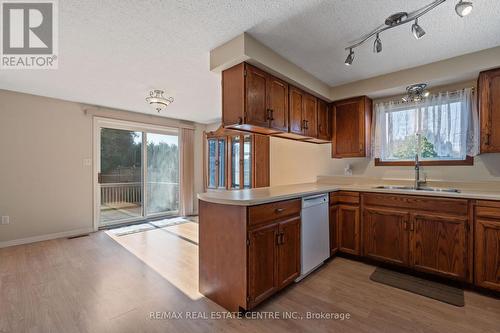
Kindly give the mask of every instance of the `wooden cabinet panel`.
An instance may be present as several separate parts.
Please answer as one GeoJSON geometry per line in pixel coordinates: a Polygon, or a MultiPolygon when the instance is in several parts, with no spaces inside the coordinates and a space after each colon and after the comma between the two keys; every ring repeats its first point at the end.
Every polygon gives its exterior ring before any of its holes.
{"type": "Polygon", "coordinates": [[[268,117],[267,98],[267,92],[268,74],[255,67],[246,64],[246,119],[245,117],[246,123],[257,126],[268,127],[269,123],[268,117]]]}
{"type": "Polygon", "coordinates": [[[277,268],[278,252],[278,224],[271,224],[260,228],[249,231],[248,270],[248,295],[250,304],[255,305],[275,292],[278,288],[278,272],[277,268]]]}
{"type": "MultiPolygon", "coordinates": [[[[500,219],[492,220],[478,218],[475,222],[475,277],[475,283],[479,286],[495,290],[500,291],[500,219]]],[[[496,216],[500,217],[500,210],[498,215],[496,216]]]]}
{"type": "Polygon", "coordinates": [[[343,205],[339,205],[338,208],[339,244],[339,251],[355,255],[360,255],[360,239],[359,234],[360,230],[359,217],[359,207],[353,206],[343,205]]]}
{"type": "Polygon", "coordinates": [[[304,124],[303,125],[303,131],[306,136],[315,138],[317,135],[317,128],[318,124],[317,117],[317,98],[309,94],[304,94],[303,120],[304,124]]]}
{"type": "Polygon", "coordinates": [[[279,223],[279,238],[278,261],[278,284],[280,288],[285,286],[294,281],[295,278],[299,276],[300,272],[300,224],[301,220],[300,217],[296,217],[279,223]]]}
{"type": "Polygon", "coordinates": [[[236,124],[240,124],[244,122],[245,94],[245,78],[244,74],[245,70],[245,63],[241,63],[222,72],[222,125],[225,126],[236,124]]]}
{"type": "Polygon", "coordinates": [[[419,214],[414,215],[411,222],[410,261],[413,268],[463,280],[466,278],[466,252],[467,248],[466,235],[466,230],[467,216],[459,217],[445,216],[434,214],[419,214]]]}
{"type": "Polygon", "coordinates": [[[478,102],[480,114],[481,132],[481,153],[489,153],[500,152],[500,68],[497,69],[481,72],[478,79],[478,102]]]}
{"type": "Polygon", "coordinates": [[[269,126],[274,129],[284,131],[288,131],[288,84],[285,82],[274,77],[269,75],[268,78],[268,91],[267,95],[268,101],[268,112],[270,112],[269,126]]]}
{"type": "Polygon", "coordinates": [[[370,137],[371,115],[372,101],[366,97],[359,97],[334,103],[333,115],[332,142],[332,157],[336,158],[349,157],[365,157],[370,149],[370,137]]]}
{"type": "Polygon", "coordinates": [[[301,199],[290,200],[282,201],[259,205],[248,207],[248,214],[249,218],[248,222],[250,226],[278,220],[292,216],[300,216],[301,208],[301,199]]]}
{"type": "Polygon", "coordinates": [[[318,99],[317,108],[318,120],[318,124],[317,128],[318,130],[317,136],[319,139],[326,140],[331,140],[330,129],[330,120],[329,107],[327,103],[325,101],[318,99]]]}
{"type": "Polygon", "coordinates": [[[339,226],[338,225],[338,206],[334,205],[332,205],[331,207],[330,205],[329,215],[330,237],[330,245],[331,255],[333,255],[337,253],[339,248],[338,241],[339,234],[338,231],[339,226]]]}
{"type": "Polygon", "coordinates": [[[297,134],[304,134],[303,127],[303,119],[304,97],[304,92],[294,87],[290,87],[289,92],[289,119],[290,123],[289,132],[297,134]]]}
{"type": "Polygon", "coordinates": [[[408,265],[408,232],[409,212],[393,209],[365,208],[363,211],[363,229],[364,233],[363,240],[363,250],[365,256],[374,259],[401,265],[408,265]]]}

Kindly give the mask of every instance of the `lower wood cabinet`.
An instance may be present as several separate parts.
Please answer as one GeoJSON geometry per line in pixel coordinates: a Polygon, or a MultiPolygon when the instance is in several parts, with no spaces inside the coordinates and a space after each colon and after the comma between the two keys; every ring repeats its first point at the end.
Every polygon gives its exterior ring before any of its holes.
{"type": "Polygon", "coordinates": [[[374,259],[401,265],[408,265],[408,255],[409,251],[408,244],[409,212],[393,209],[371,208],[367,208],[363,210],[364,250],[364,256],[374,259]]]}
{"type": "Polygon", "coordinates": [[[442,216],[431,213],[417,213],[412,219],[410,238],[411,266],[415,269],[452,277],[462,280],[466,279],[466,258],[467,244],[466,240],[467,228],[467,216],[460,217],[448,216],[442,216]]]}
{"type": "Polygon", "coordinates": [[[417,270],[431,273],[463,281],[470,280],[468,270],[470,243],[468,204],[468,200],[435,198],[412,196],[376,194],[363,194],[363,255],[369,258],[408,267],[417,270]]]}
{"type": "Polygon", "coordinates": [[[296,217],[279,223],[278,233],[278,260],[277,264],[278,272],[278,287],[281,288],[293,282],[300,274],[300,243],[301,245],[300,234],[301,221],[300,217],[296,217]]]}
{"type": "Polygon", "coordinates": [[[330,236],[330,251],[331,255],[333,255],[337,253],[339,248],[338,241],[338,206],[336,205],[331,205],[329,210],[329,214],[330,236]]]}
{"type": "Polygon", "coordinates": [[[475,254],[474,258],[475,268],[475,284],[482,287],[500,291],[500,202],[479,202],[476,208],[475,233],[475,254]]]}
{"type": "Polygon", "coordinates": [[[360,226],[359,222],[360,218],[360,210],[358,206],[340,205],[338,207],[338,219],[339,241],[339,251],[355,255],[360,255],[360,239],[359,234],[360,226]]]}

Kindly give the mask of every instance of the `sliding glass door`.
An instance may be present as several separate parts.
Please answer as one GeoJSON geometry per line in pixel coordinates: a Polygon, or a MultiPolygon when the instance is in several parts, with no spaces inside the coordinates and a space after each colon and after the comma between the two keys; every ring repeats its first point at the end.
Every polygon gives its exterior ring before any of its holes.
{"type": "Polygon", "coordinates": [[[139,126],[131,126],[128,130],[124,124],[111,124],[104,122],[97,130],[99,145],[99,154],[97,164],[98,177],[96,187],[98,222],[99,227],[135,221],[151,217],[174,215],[178,214],[179,208],[179,143],[177,131],[173,129],[162,130],[155,128],[154,130],[139,126]]]}

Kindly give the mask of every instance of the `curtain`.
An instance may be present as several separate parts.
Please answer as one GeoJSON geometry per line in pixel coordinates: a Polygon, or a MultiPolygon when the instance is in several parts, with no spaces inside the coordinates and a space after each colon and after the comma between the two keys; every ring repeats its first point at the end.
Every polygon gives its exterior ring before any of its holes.
{"type": "Polygon", "coordinates": [[[194,211],[194,130],[191,129],[181,128],[179,133],[180,145],[180,215],[185,216],[192,215],[194,211]]]}
{"type": "Polygon", "coordinates": [[[472,88],[467,88],[462,90],[449,92],[442,92],[428,97],[420,102],[405,103],[398,101],[375,103],[374,119],[372,131],[372,156],[384,160],[404,160],[413,159],[416,153],[423,159],[462,160],[469,156],[476,156],[479,152],[479,121],[472,88]]]}

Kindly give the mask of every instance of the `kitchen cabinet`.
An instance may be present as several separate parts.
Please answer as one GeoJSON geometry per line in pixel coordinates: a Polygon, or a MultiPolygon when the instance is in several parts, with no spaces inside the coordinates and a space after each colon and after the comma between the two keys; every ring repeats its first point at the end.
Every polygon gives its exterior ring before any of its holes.
{"type": "Polygon", "coordinates": [[[329,209],[329,215],[330,237],[330,251],[331,255],[335,255],[337,253],[339,248],[338,243],[338,206],[336,205],[331,205],[329,209]]]}
{"type": "Polygon", "coordinates": [[[500,202],[478,201],[475,212],[475,255],[474,259],[475,267],[475,284],[481,287],[490,289],[500,291],[500,202]]]}
{"type": "Polygon", "coordinates": [[[251,134],[244,132],[219,128],[217,131],[206,133],[206,152],[205,156],[206,164],[206,187],[212,189],[235,189],[264,187],[269,186],[269,177],[270,164],[269,153],[270,145],[268,136],[257,134],[251,134]]]}
{"type": "Polygon", "coordinates": [[[408,245],[409,212],[390,208],[367,208],[363,210],[363,218],[364,242],[363,246],[364,256],[370,258],[400,265],[408,265],[408,254],[409,250],[408,245]]]}
{"type": "Polygon", "coordinates": [[[295,280],[300,274],[300,224],[301,220],[300,217],[295,217],[279,223],[278,246],[278,261],[277,265],[278,269],[278,287],[282,288],[295,280]]]}
{"type": "Polygon", "coordinates": [[[480,118],[481,135],[480,143],[481,153],[496,153],[500,152],[500,68],[482,72],[480,72],[478,80],[478,103],[480,118]]]}
{"type": "Polygon", "coordinates": [[[312,138],[317,137],[317,123],[318,125],[317,116],[318,118],[317,109],[317,98],[295,87],[290,87],[290,132],[312,138]]]}
{"type": "Polygon", "coordinates": [[[372,102],[367,96],[365,96],[339,101],[333,103],[332,120],[332,158],[357,157],[364,157],[369,156],[370,146],[370,135],[372,108],[372,102]]]}
{"type": "MultiPolygon", "coordinates": [[[[360,218],[359,197],[359,193],[355,192],[340,192],[330,193],[330,212],[332,212],[332,207],[334,207],[335,218],[330,217],[331,228],[333,223],[337,224],[332,226],[337,234],[337,246],[339,252],[355,255],[360,255],[360,218]]],[[[331,252],[334,252],[334,248],[331,248],[331,252]]]]}
{"type": "Polygon", "coordinates": [[[318,98],[317,107],[318,120],[317,123],[317,138],[322,140],[329,141],[331,140],[330,125],[331,118],[330,115],[330,109],[329,104],[324,101],[318,98]]]}
{"type": "Polygon", "coordinates": [[[224,127],[247,130],[257,133],[266,134],[277,133],[288,130],[288,84],[285,82],[253,66],[246,63],[241,63],[222,72],[222,93],[223,107],[222,122],[224,127]]]}
{"type": "Polygon", "coordinates": [[[418,212],[412,216],[410,239],[411,267],[418,270],[451,277],[462,280],[466,279],[466,258],[467,244],[466,240],[467,234],[467,216],[444,216],[437,213],[424,213],[418,212]]]}
{"type": "Polygon", "coordinates": [[[469,208],[468,201],[463,199],[433,198],[422,196],[415,196],[366,193],[363,197],[363,256],[373,259],[409,267],[416,270],[435,274],[463,281],[470,280],[468,272],[470,245],[469,218],[469,208]]]}

